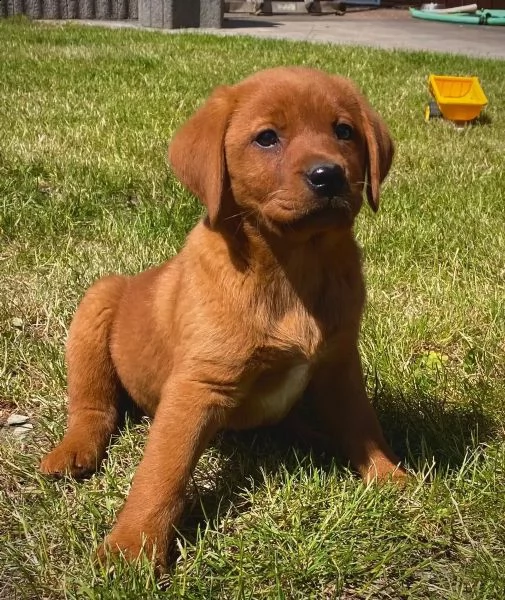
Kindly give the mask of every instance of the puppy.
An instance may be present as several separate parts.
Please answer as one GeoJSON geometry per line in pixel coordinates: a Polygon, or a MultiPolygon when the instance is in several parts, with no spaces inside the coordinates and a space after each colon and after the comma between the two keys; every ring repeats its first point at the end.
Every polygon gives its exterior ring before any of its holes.
{"type": "Polygon", "coordinates": [[[134,560],[144,548],[162,568],[182,510],[187,482],[200,456],[215,434],[224,428],[241,429],[273,424],[285,418],[305,392],[325,432],[365,480],[405,477],[386,441],[366,395],[357,344],[365,292],[358,247],[353,236],[353,223],[365,195],[374,212],[379,208],[379,188],[391,165],[394,147],[384,123],[350,81],[312,69],[282,67],[259,72],[236,85],[218,88],[190,120],[177,131],[170,146],[169,160],[175,174],[204,204],[208,212],[189,235],[181,252],[173,260],[134,277],[112,276],[100,280],[86,293],[71,324],[67,350],[69,410],[67,432],[62,442],[41,461],[43,474],[81,476],[96,469],[118,424],[118,399],[125,391],[142,411],[154,418],[143,456],[126,502],[103,547],[134,560]]]}

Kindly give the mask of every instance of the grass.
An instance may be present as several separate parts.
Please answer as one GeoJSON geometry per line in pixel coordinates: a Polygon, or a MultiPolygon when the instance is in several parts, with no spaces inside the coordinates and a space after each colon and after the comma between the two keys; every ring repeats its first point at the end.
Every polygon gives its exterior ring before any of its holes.
{"type": "Polygon", "coordinates": [[[23,441],[0,437],[0,598],[34,598],[337,599],[505,599],[505,447],[504,443],[505,345],[505,172],[503,168],[505,92],[502,62],[420,53],[384,52],[358,48],[188,35],[177,36],[65,26],[51,27],[3,19],[0,28],[0,420],[15,411],[31,416],[35,432],[23,441]],[[223,437],[204,455],[196,471],[172,573],[157,583],[148,564],[121,567],[111,576],[93,566],[91,553],[110,526],[125,496],[149,425],[128,423],[100,472],[85,482],[45,480],[36,473],[39,459],[63,434],[65,397],[64,342],[69,321],[84,290],[99,276],[113,271],[135,273],[176,253],[202,209],[169,174],[164,157],[172,132],[218,84],[233,82],[258,69],[279,64],[306,64],[353,77],[388,121],[397,144],[397,157],[383,194],[382,210],[375,217],[365,208],[355,230],[364,250],[369,299],[361,341],[368,386],[389,439],[414,473],[407,489],[367,488],[337,461],[292,447],[268,432],[223,437]],[[491,103],[480,123],[460,132],[444,121],[423,123],[423,108],[428,98],[426,80],[428,73],[477,74],[491,103]]]}

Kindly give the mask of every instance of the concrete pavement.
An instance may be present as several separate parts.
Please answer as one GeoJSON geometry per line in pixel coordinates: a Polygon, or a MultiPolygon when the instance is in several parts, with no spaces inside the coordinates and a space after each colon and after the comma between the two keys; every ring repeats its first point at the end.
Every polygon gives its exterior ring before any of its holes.
{"type": "MultiPolygon", "coordinates": [[[[232,14],[226,15],[223,29],[195,29],[161,30],[145,29],[149,31],[161,31],[171,34],[177,34],[187,32],[210,33],[218,35],[248,35],[268,39],[285,39],[303,41],[366,46],[385,49],[443,52],[483,58],[491,58],[505,60],[505,26],[461,25],[432,22],[412,18],[406,9],[374,9],[372,10],[349,10],[344,16],[328,15],[317,16],[301,14],[297,15],[255,16],[232,14]]],[[[141,28],[136,20],[116,21],[81,20],[77,23],[114,28],[141,28]]]]}
{"type": "Polygon", "coordinates": [[[461,25],[431,22],[412,18],[406,9],[379,9],[378,10],[348,11],[344,16],[326,15],[322,16],[302,15],[287,15],[266,17],[227,15],[225,21],[225,28],[218,33],[226,35],[252,35],[263,38],[287,39],[304,41],[359,45],[389,49],[418,50],[453,53],[479,57],[505,59],[505,27],[474,25],[461,25]]]}

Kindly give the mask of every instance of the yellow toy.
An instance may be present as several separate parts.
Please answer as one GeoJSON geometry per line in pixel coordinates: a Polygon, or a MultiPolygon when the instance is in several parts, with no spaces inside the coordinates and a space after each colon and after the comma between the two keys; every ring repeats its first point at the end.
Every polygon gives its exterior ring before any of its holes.
{"type": "Polygon", "coordinates": [[[430,74],[428,81],[429,88],[434,100],[427,105],[425,111],[425,121],[435,117],[441,117],[459,123],[465,123],[476,119],[488,102],[477,77],[461,77],[430,74]]]}

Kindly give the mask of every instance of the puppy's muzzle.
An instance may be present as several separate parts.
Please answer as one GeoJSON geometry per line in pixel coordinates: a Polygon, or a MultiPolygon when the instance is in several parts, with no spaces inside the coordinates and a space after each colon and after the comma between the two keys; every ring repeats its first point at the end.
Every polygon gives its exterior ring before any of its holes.
{"type": "Polygon", "coordinates": [[[306,173],[306,178],[309,188],[319,197],[329,199],[341,196],[347,188],[347,181],[344,170],[340,165],[333,163],[324,163],[313,165],[306,173]]]}

